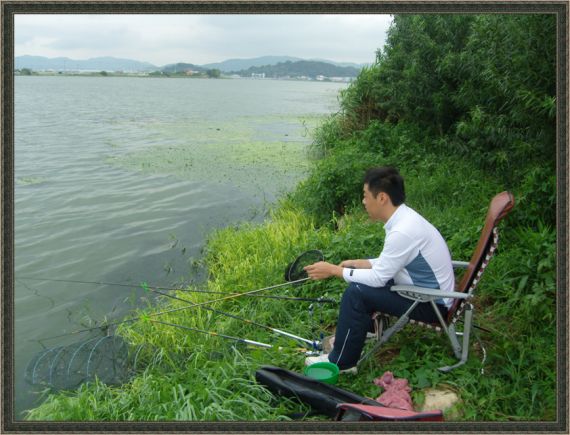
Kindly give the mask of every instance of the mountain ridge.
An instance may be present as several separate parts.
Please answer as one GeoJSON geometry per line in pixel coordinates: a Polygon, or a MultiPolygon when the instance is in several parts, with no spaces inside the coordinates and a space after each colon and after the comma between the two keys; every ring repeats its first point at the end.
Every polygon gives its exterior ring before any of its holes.
{"type": "Polygon", "coordinates": [[[131,59],[117,58],[109,56],[99,57],[81,60],[64,57],[51,58],[40,56],[23,55],[15,57],[15,69],[30,69],[36,71],[102,71],[147,72],[168,70],[178,65],[182,67],[195,68],[196,71],[204,71],[210,69],[218,69],[225,73],[248,70],[249,68],[270,66],[286,62],[298,62],[305,61],[326,63],[340,67],[351,66],[359,69],[368,64],[356,64],[319,59],[305,59],[289,56],[263,56],[252,58],[239,58],[229,59],[219,62],[200,65],[189,62],[181,62],[173,63],[162,66],[157,66],[151,63],[131,59]]]}
{"type": "Polygon", "coordinates": [[[315,61],[301,60],[296,62],[288,61],[279,63],[275,65],[253,66],[245,70],[231,72],[244,77],[250,77],[260,76],[266,78],[288,78],[321,79],[318,77],[354,78],[358,76],[360,69],[352,67],[343,67],[320,61],[315,61]]]}
{"type": "Polygon", "coordinates": [[[25,55],[15,57],[15,69],[21,69],[26,68],[34,70],[77,71],[110,71],[149,72],[158,69],[156,66],[150,63],[129,59],[117,58],[108,56],[85,59],[73,59],[66,57],[49,58],[42,56],[36,56],[25,55]]]}

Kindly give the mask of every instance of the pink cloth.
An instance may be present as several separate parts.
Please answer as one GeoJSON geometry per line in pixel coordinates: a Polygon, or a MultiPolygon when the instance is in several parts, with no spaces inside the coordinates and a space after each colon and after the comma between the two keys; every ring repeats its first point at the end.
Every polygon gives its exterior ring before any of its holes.
{"type": "Polygon", "coordinates": [[[408,379],[396,379],[391,372],[387,371],[381,377],[374,379],[374,384],[381,387],[385,390],[376,400],[378,402],[387,407],[413,411],[413,406],[410,394],[411,389],[408,385],[408,379]]]}

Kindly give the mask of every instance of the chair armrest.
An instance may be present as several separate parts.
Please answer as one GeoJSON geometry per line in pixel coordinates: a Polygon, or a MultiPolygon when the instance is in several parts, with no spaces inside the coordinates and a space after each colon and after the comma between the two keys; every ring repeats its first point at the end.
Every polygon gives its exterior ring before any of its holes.
{"type": "Polygon", "coordinates": [[[465,269],[468,267],[469,263],[470,262],[460,261],[456,261],[452,260],[452,264],[453,268],[458,268],[465,269]]]}
{"type": "Polygon", "coordinates": [[[467,293],[451,292],[444,291],[437,289],[426,288],[410,285],[395,285],[391,287],[391,291],[406,293],[409,296],[416,296],[423,300],[433,300],[443,298],[468,299],[473,296],[467,293]]]}

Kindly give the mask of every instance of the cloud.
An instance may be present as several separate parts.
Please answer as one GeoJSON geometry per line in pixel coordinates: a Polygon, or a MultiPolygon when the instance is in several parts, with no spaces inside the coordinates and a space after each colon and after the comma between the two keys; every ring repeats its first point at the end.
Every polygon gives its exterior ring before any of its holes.
{"type": "Polygon", "coordinates": [[[25,54],[82,59],[103,56],[112,56],[146,61],[159,65],[177,62],[187,62],[201,64],[220,61],[229,58],[255,57],[265,55],[287,55],[305,58],[326,58],[339,61],[359,62],[373,62],[376,49],[384,44],[386,31],[391,20],[389,15],[201,15],[197,14],[177,15],[15,15],[15,46],[16,56],[25,54]]]}
{"type": "Polygon", "coordinates": [[[340,61],[371,62],[374,58],[375,50],[384,44],[386,31],[391,20],[388,15],[355,15],[351,16],[337,15],[279,15],[269,16],[253,15],[242,18],[234,16],[215,21],[219,32],[217,41],[205,41],[206,45],[224,52],[226,58],[233,52],[240,57],[252,57],[261,54],[289,55],[306,58],[329,58],[340,61]],[[223,41],[235,41],[229,45],[223,41]]]}

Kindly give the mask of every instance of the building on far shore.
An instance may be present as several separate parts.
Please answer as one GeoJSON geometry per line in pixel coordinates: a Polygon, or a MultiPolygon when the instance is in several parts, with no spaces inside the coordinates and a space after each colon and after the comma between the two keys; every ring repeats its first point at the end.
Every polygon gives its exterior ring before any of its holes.
{"type": "Polygon", "coordinates": [[[315,80],[320,81],[328,81],[333,82],[348,83],[350,82],[354,79],[351,77],[328,77],[321,75],[317,75],[315,79],[315,80]]]}
{"type": "Polygon", "coordinates": [[[352,81],[352,78],[350,77],[332,77],[331,76],[330,81],[335,82],[348,82],[352,81]]]}

